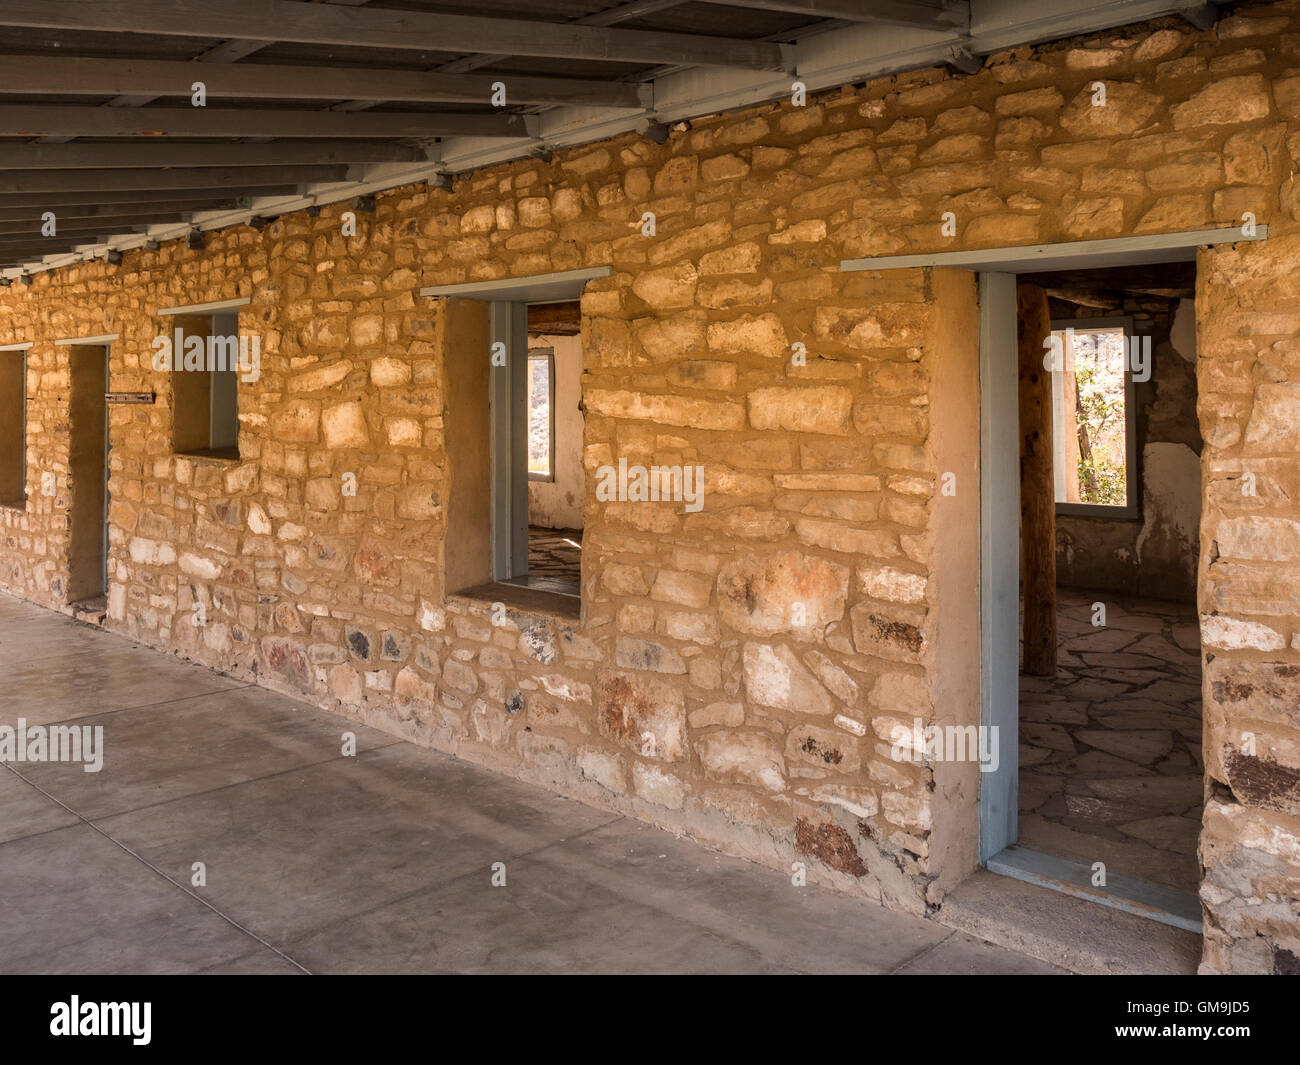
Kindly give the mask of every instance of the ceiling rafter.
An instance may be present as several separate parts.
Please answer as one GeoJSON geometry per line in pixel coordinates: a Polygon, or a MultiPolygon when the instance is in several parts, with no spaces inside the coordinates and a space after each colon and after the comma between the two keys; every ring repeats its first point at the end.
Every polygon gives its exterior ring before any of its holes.
{"type": "MultiPolygon", "coordinates": [[[[218,65],[205,62],[81,57],[0,55],[0,94],[101,95],[118,94],[145,102],[162,97],[190,97],[195,82],[203,82],[208,98],[271,99],[345,99],[429,103],[488,103],[500,75],[474,75],[363,68],[238,64],[218,65]]],[[[511,104],[584,104],[592,106],[639,107],[643,100],[636,84],[577,78],[511,75],[508,84],[511,104]]]]}
{"type": "Polygon", "coordinates": [[[60,169],[234,166],[284,166],[338,164],[422,162],[429,158],[426,149],[380,140],[343,141],[305,139],[264,143],[223,143],[216,152],[213,144],[205,142],[185,143],[151,140],[143,143],[127,140],[106,143],[83,141],[68,143],[0,143],[0,171],[22,169],[60,169]]]}
{"type": "Polygon", "coordinates": [[[325,111],[191,107],[123,109],[82,106],[4,104],[0,106],[0,136],[17,137],[52,135],[112,137],[159,136],[234,138],[241,137],[428,139],[448,136],[517,137],[529,135],[525,116],[498,114],[456,114],[425,112],[400,113],[375,111],[362,115],[325,111]]]}
{"type": "Polygon", "coordinates": [[[111,32],[130,27],[131,32],[169,36],[262,40],[307,44],[473,53],[490,44],[492,51],[511,55],[640,63],[678,63],[780,72],[786,65],[781,47],[770,42],[703,35],[378,8],[305,3],[300,0],[225,0],[220,4],[190,0],[7,0],[0,7],[0,26],[111,32]]]}

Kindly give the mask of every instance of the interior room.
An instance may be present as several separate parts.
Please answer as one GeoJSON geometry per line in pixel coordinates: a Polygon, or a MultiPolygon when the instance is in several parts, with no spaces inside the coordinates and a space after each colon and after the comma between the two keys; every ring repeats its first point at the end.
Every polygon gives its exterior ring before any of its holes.
{"type": "MultiPolygon", "coordinates": [[[[1039,424],[1052,443],[1031,458],[1022,450],[1023,625],[1020,715],[1019,825],[1021,846],[1122,876],[1194,895],[1200,874],[1196,853],[1203,792],[1200,643],[1196,612],[1201,444],[1196,405],[1195,263],[1172,264],[1021,276],[1021,309],[1044,296],[1053,342],[1044,349],[1052,369],[1041,382],[1039,424]],[[1027,517],[1027,509],[1050,488],[1050,512],[1027,517]],[[1045,529],[1055,551],[1041,551],[1045,529]]],[[[1027,442],[1025,380],[1022,362],[1022,434],[1027,442]]]]}
{"type": "Polygon", "coordinates": [[[583,416],[580,406],[581,369],[580,308],[576,301],[533,305],[528,308],[529,348],[528,379],[528,429],[529,587],[561,594],[578,595],[581,574],[583,474],[582,457],[583,416]]]}

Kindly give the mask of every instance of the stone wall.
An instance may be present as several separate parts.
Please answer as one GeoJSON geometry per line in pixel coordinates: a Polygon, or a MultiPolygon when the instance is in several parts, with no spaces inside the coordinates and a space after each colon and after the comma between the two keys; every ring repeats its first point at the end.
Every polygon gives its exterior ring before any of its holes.
{"type": "Polygon", "coordinates": [[[111,353],[113,389],[158,391],[155,406],[112,406],[110,629],[789,870],[920,913],[975,864],[977,771],[893,760],[888,737],[895,721],[978,721],[977,414],[973,280],[943,271],[840,275],[841,257],[1098,238],[1233,225],[1249,210],[1273,228],[1268,241],[1201,252],[1197,294],[1199,411],[1205,441],[1200,604],[1205,620],[1207,805],[1203,847],[1207,971],[1288,969],[1300,951],[1300,692],[1300,361],[1299,184],[1289,176],[1300,142],[1300,14],[1291,3],[1244,10],[1202,33],[1175,19],[998,55],[970,78],[932,69],[828,93],[802,107],[780,104],[699,120],[660,146],[634,136],[464,175],[448,191],[409,187],[382,194],[352,239],[341,235],[341,206],[209,235],[201,252],[175,242],[107,264],[62,268],[0,293],[6,344],[30,339],[28,504],[1,512],[0,581],[14,593],[58,607],[66,600],[67,521],[78,491],[67,479],[68,362],[54,338],[120,333],[111,353]],[[420,286],[612,265],[583,295],[585,463],[704,464],[705,507],[598,501],[587,483],[582,621],[511,611],[444,593],[458,544],[443,543],[449,510],[473,510],[482,457],[459,453],[450,420],[478,417],[449,401],[473,374],[473,321],[447,329],[453,306],[419,298],[420,286]],[[169,380],[149,366],[159,307],[249,297],[239,328],[262,338],[262,378],[240,390],[240,459],[233,463],[171,454],[169,380]],[[54,495],[38,491],[42,472],[55,474],[54,495]]]}

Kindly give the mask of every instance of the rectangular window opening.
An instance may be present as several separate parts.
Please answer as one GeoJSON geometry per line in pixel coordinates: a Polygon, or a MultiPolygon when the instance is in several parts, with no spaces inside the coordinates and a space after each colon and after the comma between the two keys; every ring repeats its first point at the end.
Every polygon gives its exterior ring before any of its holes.
{"type": "Polygon", "coordinates": [[[0,506],[23,508],[26,502],[26,397],[27,352],[23,350],[0,351],[0,506]]]}
{"type": "Polygon", "coordinates": [[[554,405],[555,393],[554,370],[554,353],[552,349],[531,349],[528,356],[528,475],[530,480],[551,482],[555,480],[554,461],[555,421],[554,405]]]}
{"type": "Polygon", "coordinates": [[[1130,318],[1053,321],[1051,339],[1053,458],[1056,513],[1087,517],[1138,517],[1140,494],[1137,483],[1135,377],[1150,374],[1150,339],[1135,336],[1130,318]]]}
{"type": "Polygon", "coordinates": [[[183,455],[233,461],[239,459],[238,393],[241,374],[254,370],[260,353],[253,349],[254,341],[239,336],[237,313],[222,312],[213,314],[171,316],[167,338],[172,353],[170,370],[172,387],[173,451],[183,455]]]}

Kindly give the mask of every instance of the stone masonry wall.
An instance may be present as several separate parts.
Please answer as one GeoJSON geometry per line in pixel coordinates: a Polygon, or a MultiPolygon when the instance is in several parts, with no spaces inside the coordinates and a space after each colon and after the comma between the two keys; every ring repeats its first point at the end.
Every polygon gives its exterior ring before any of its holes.
{"type": "Polygon", "coordinates": [[[1,342],[31,341],[27,509],[1,511],[0,580],[10,591],[58,608],[66,598],[68,365],[55,338],[120,333],[111,353],[113,389],[158,391],[156,406],[111,406],[110,629],[768,863],[920,913],[975,864],[975,775],[889,757],[895,722],[978,722],[975,537],[977,423],[934,414],[974,409],[973,364],[973,287],[927,271],[840,275],[841,257],[1124,236],[1237,224],[1246,210],[1271,227],[1269,241],[1201,252],[1197,295],[1199,410],[1205,443],[1200,604],[1205,623],[1207,808],[1202,844],[1207,971],[1287,970],[1300,954],[1300,361],[1300,182],[1300,4],[1249,7],[1202,33],[1175,19],[997,55],[974,77],[931,69],[787,103],[700,120],[659,146],[633,136],[462,176],[449,191],[409,187],[382,194],[353,239],[340,234],[341,206],[212,234],[199,252],[179,244],[48,273],[0,293],[1,342]],[[582,622],[512,611],[493,619],[491,604],[446,595],[441,569],[446,497],[460,442],[443,436],[447,361],[487,356],[444,341],[445,306],[418,296],[419,287],[606,265],[614,270],[582,296],[586,487],[582,622]],[[262,338],[262,379],[240,389],[240,460],[232,462],[171,454],[169,380],[149,367],[160,307],[250,296],[239,327],[262,338]],[[705,465],[705,506],[597,502],[591,472],[617,462],[705,465]],[[55,495],[39,494],[40,473],[56,474],[55,495]],[[942,235],[942,212],[954,212],[957,236],[942,235]],[[640,232],[645,211],[656,215],[656,236],[640,232]]]}

